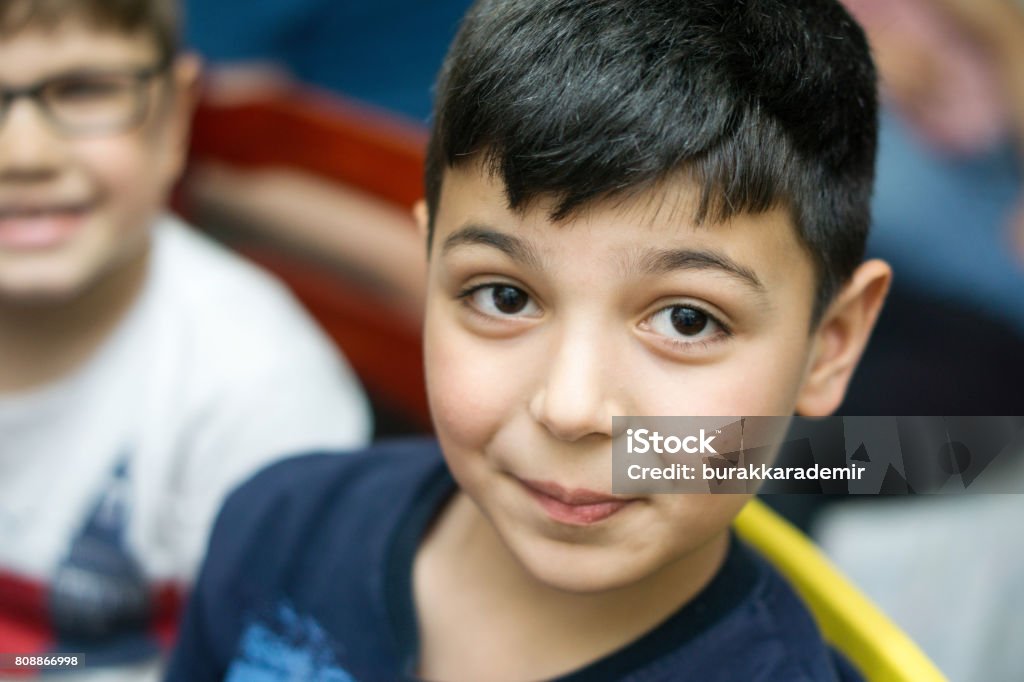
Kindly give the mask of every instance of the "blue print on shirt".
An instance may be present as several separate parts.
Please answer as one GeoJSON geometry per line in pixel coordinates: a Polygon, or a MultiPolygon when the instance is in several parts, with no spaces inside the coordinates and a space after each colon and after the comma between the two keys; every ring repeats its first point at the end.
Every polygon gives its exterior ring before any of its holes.
{"type": "Polygon", "coordinates": [[[49,610],[56,636],[54,651],[76,651],[86,654],[91,664],[97,666],[143,661],[156,656],[160,651],[158,643],[149,633],[153,607],[148,580],[141,565],[129,546],[127,536],[132,514],[130,454],[126,452],[117,461],[99,490],[83,523],[72,539],[68,551],[56,568],[49,592],[49,610]]]}
{"type": "Polygon", "coordinates": [[[289,605],[280,605],[270,622],[255,622],[247,628],[242,637],[238,654],[227,674],[226,682],[356,682],[355,678],[341,668],[337,662],[331,645],[326,634],[314,619],[298,615],[289,605]]]}

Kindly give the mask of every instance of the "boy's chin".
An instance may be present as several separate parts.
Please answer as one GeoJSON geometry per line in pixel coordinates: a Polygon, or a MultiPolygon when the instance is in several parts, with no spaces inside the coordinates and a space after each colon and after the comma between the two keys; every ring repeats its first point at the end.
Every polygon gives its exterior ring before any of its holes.
{"type": "Polygon", "coordinates": [[[46,268],[36,268],[32,273],[0,272],[0,304],[13,308],[36,309],[59,307],[72,303],[86,294],[102,279],[102,272],[78,269],[67,269],[50,271],[46,268]]]}
{"type": "Polygon", "coordinates": [[[80,296],[85,287],[69,285],[63,282],[45,281],[14,281],[6,280],[0,275],[0,304],[9,308],[39,309],[65,305],[80,296]]]}
{"type": "Polygon", "coordinates": [[[657,570],[658,566],[647,566],[644,562],[640,562],[624,547],[599,547],[575,545],[568,545],[559,548],[539,547],[512,548],[512,552],[532,578],[551,589],[570,594],[589,595],[604,593],[634,584],[657,570]]]}
{"type": "Polygon", "coordinates": [[[578,573],[568,573],[552,576],[546,579],[541,576],[533,575],[536,579],[550,588],[564,593],[581,596],[596,595],[612,592],[632,584],[632,580],[619,578],[607,571],[603,571],[600,575],[594,575],[582,576],[578,573]]]}
{"type": "Polygon", "coordinates": [[[116,297],[130,290],[137,290],[141,284],[148,253],[147,243],[143,243],[142,248],[134,248],[123,253],[68,251],[28,257],[4,259],[5,254],[0,254],[0,305],[10,308],[41,309],[60,307],[74,303],[94,291],[101,289],[116,297]]]}

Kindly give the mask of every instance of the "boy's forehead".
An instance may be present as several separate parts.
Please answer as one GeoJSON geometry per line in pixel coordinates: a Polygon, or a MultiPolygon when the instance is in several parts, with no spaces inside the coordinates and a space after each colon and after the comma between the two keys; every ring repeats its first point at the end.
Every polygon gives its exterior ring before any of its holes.
{"type": "Polygon", "coordinates": [[[465,164],[446,171],[436,213],[433,242],[435,253],[443,256],[470,247],[501,252],[515,260],[516,256],[539,269],[559,267],[559,261],[585,259],[593,268],[614,268],[617,272],[654,273],[683,269],[713,271],[762,292],[781,281],[805,280],[808,300],[814,293],[812,256],[799,240],[789,211],[780,206],[758,214],[738,214],[725,223],[696,222],[699,188],[682,175],[625,195],[594,201],[559,223],[550,219],[558,200],[545,196],[516,211],[509,207],[502,180],[479,164],[465,164]]]}
{"type": "Polygon", "coordinates": [[[153,38],[147,32],[125,33],[111,28],[99,27],[88,21],[72,16],[54,27],[29,25],[19,30],[0,35],[0,83],[11,85],[27,83],[53,75],[83,69],[119,68],[147,66],[157,55],[158,49],[153,38]]]}

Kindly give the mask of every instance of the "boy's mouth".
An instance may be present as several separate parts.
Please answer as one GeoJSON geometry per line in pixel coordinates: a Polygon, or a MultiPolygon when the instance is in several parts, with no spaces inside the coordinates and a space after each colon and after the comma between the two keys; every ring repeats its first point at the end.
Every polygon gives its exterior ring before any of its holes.
{"type": "Polygon", "coordinates": [[[637,500],[618,497],[586,489],[567,489],[553,482],[519,479],[524,488],[540,505],[551,519],[571,525],[589,525],[607,519],[637,500]]]}
{"type": "Polygon", "coordinates": [[[91,203],[73,203],[75,204],[0,207],[0,247],[15,250],[36,250],[52,248],[60,245],[72,236],[80,226],[91,208],[91,203]]]}

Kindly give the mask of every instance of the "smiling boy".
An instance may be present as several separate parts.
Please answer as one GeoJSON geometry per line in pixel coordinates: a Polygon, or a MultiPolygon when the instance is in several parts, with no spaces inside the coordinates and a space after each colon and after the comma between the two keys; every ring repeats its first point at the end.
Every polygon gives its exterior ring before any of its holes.
{"type": "Polygon", "coordinates": [[[271,459],[292,450],[362,445],[368,437],[367,405],[347,366],[282,286],[164,213],[167,196],[185,161],[189,121],[198,78],[197,61],[176,51],[175,4],[169,0],[11,0],[0,7],[0,651],[25,655],[75,651],[91,664],[137,679],[137,666],[148,667],[174,630],[182,591],[188,587],[201,558],[213,516],[227,488],[271,459]]]}
{"type": "Polygon", "coordinates": [[[821,639],[806,609],[770,567],[730,535],[729,525],[748,498],[740,495],[612,495],[613,415],[825,415],[838,405],[885,296],[891,272],[881,261],[862,262],[876,138],[875,78],[863,33],[832,0],[760,0],[741,3],[616,0],[480,0],[467,15],[441,73],[426,172],[426,203],[417,209],[429,255],[424,358],[437,441],[385,444],[347,461],[312,454],[271,467],[234,494],[222,512],[171,670],[171,680],[261,679],[399,680],[836,680],[858,676],[821,639]]]}

